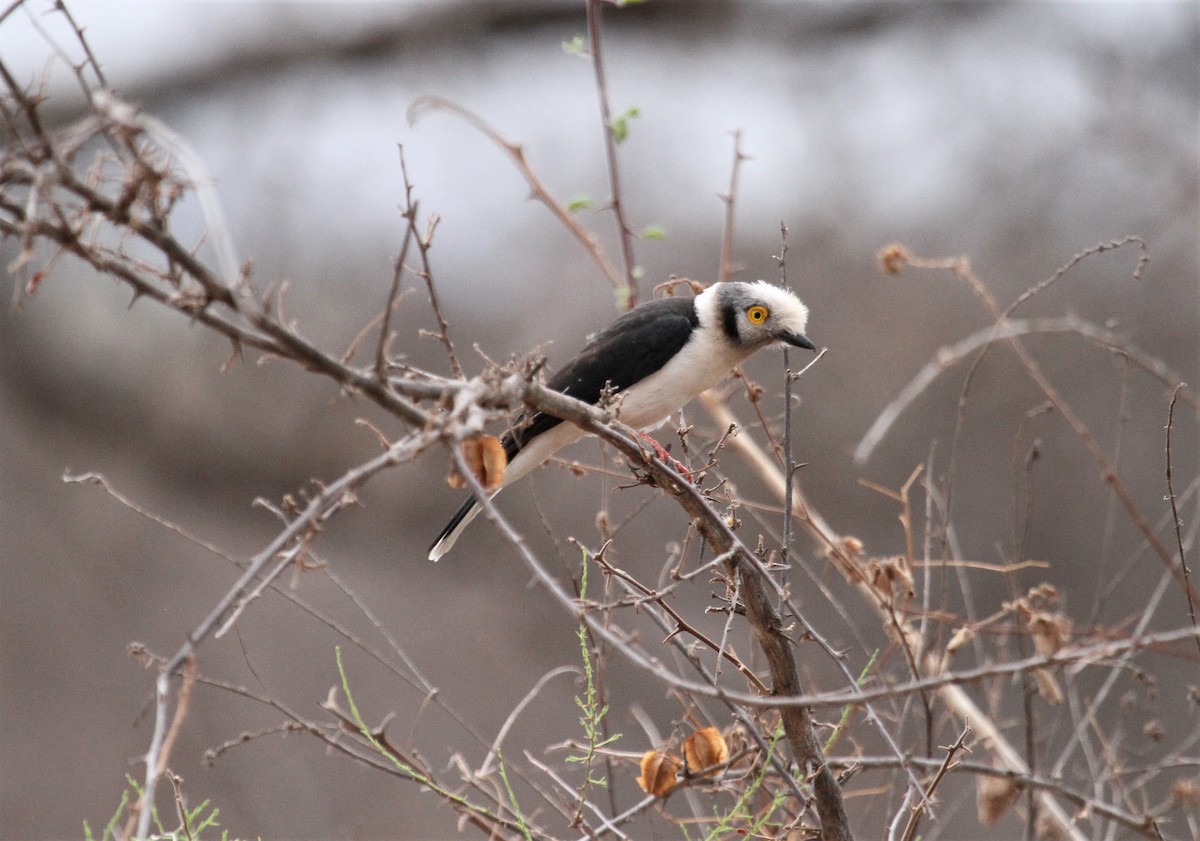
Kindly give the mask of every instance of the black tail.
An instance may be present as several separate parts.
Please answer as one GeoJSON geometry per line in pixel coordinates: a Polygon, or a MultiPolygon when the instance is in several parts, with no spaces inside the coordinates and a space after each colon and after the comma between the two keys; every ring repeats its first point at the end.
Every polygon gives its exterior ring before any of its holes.
{"type": "Polygon", "coordinates": [[[463,503],[430,547],[428,556],[430,560],[436,561],[450,550],[457,538],[460,530],[471,517],[477,504],[475,497],[469,497],[463,503]]]}

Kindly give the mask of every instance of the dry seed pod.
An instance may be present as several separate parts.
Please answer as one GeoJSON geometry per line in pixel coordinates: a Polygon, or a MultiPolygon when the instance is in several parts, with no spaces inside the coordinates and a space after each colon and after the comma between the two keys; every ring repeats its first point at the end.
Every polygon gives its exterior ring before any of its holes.
{"type": "MultiPolygon", "coordinates": [[[[494,436],[484,435],[463,440],[460,446],[465,461],[472,474],[488,493],[493,493],[500,488],[507,465],[507,458],[501,441],[494,436]]],[[[452,488],[461,489],[467,485],[456,465],[448,477],[448,482],[452,488]]]]}
{"type": "Polygon", "coordinates": [[[714,727],[707,727],[697,731],[684,740],[683,746],[687,769],[693,774],[716,765],[723,763],[728,759],[729,751],[724,738],[718,729],[714,727]]]}
{"type": "Polygon", "coordinates": [[[671,756],[652,749],[645,753],[640,764],[640,775],[637,781],[640,787],[646,792],[655,796],[662,797],[669,793],[674,787],[679,768],[679,761],[671,756]]]}

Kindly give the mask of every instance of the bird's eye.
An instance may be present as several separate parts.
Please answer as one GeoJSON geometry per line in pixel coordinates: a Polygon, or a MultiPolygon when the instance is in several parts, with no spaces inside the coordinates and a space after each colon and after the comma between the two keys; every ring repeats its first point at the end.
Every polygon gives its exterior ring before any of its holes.
{"type": "Polygon", "coordinates": [[[768,318],[768,311],[766,307],[759,305],[755,305],[746,310],[747,317],[752,324],[761,324],[768,318]]]}

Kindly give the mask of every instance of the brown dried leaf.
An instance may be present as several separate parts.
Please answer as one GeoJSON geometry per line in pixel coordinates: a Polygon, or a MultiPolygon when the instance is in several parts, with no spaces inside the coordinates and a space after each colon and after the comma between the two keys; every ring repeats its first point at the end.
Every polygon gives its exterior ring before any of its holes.
{"type": "Polygon", "coordinates": [[[1013,780],[1005,777],[982,775],[977,778],[977,810],[980,823],[989,826],[996,824],[1019,797],[1020,789],[1013,780]]]}
{"type": "Polygon", "coordinates": [[[968,626],[962,626],[954,632],[946,646],[946,654],[949,655],[954,653],[961,647],[974,639],[976,635],[975,630],[968,626]]]}
{"type": "Polygon", "coordinates": [[[872,558],[867,565],[867,577],[872,586],[881,594],[891,597],[899,595],[911,599],[915,594],[912,575],[903,556],[895,556],[887,558],[872,558]]]}
{"type": "Polygon", "coordinates": [[[1051,613],[1043,611],[1033,611],[1027,619],[1027,623],[1037,651],[1044,656],[1050,656],[1061,650],[1070,640],[1072,627],[1070,619],[1061,613],[1051,613]]]}
{"type": "Polygon", "coordinates": [[[1039,601],[1049,605],[1054,605],[1058,603],[1059,597],[1058,590],[1054,585],[1047,582],[1044,582],[1032,588],[1028,592],[1028,599],[1039,601]]]}
{"type": "Polygon", "coordinates": [[[1035,828],[1035,837],[1041,841],[1067,841],[1072,837],[1066,826],[1051,816],[1044,814],[1040,814],[1035,828]]]}
{"type": "Polygon", "coordinates": [[[640,775],[637,781],[640,787],[646,792],[655,796],[662,797],[669,793],[674,787],[679,770],[679,761],[673,757],[655,750],[649,750],[644,755],[640,764],[640,775]]]}
{"type": "Polygon", "coordinates": [[[725,762],[729,756],[728,746],[721,732],[716,727],[706,727],[697,731],[685,739],[683,745],[686,766],[690,772],[695,773],[725,762]]]}
{"type": "Polygon", "coordinates": [[[1057,680],[1051,672],[1045,669],[1034,669],[1034,675],[1039,693],[1046,701],[1055,706],[1063,704],[1064,695],[1057,680]]]}

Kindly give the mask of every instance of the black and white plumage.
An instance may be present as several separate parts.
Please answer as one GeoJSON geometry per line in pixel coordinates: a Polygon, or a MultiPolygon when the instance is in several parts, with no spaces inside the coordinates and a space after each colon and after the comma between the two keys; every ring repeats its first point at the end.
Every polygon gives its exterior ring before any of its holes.
{"type": "MultiPolygon", "coordinates": [[[[804,335],[809,310],[792,292],[764,281],[715,283],[693,298],[659,298],[637,306],[594,335],[581,352],[547,382],[549,388],[595,405],[606,386],[619,394],[618,419],[637,429],[655,428],[696,395],[715,385],[760,348],[781,342],[811,350],[816,348],[804,335]]],[[[583,429],[540,412],[528,416],[522,415],[502,441],[508,462],[501,487],[519,480],[563,447],[585,436],[583,429]]],[[[435,561],[445,555],[479,510],[474,496],[466,500],[431,547],[428,558],[435,561]]]]}

